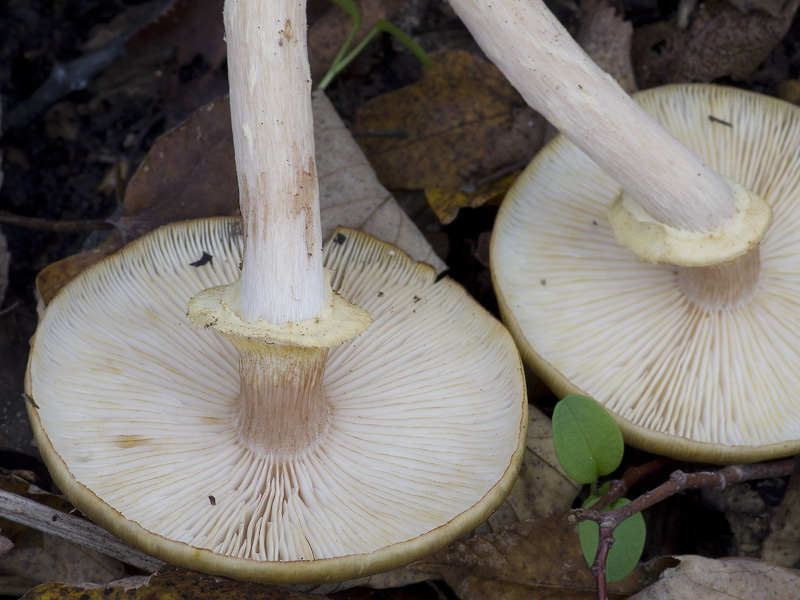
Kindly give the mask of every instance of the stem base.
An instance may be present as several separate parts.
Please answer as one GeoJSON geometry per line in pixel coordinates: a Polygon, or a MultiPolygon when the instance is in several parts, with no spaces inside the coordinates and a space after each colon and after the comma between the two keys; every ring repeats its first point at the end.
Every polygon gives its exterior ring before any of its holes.
{"type": "Polygon", "coordinates": [[[772,219],[772,209],[764,199],[731,180],[724,178],[733,191],[735,199],[735,210],[732,217],[715,230],[706,232],[689,231],[676,228],[659,221],[649,214],[636,200],[623,192],[609,209],[609,218],[617,240],[637,256],[649,262],[671,264],[688,267],[704,267],[734,260],[746,254],[756,247],[770,226],[772,219]]]}
{"type": "Polygon", "coordinates": [[[259,454],[286,458],[300,454],[315,446],[329,427],[329,412],[322,388],[328,350],[362,334],[372,321],[369,314],[332,291],[328,285],[327,301],[320,316],[296,323],[272,325],[261,320],[250,323],[240,319],[241,286],[238,281],[233,284],[206,289],[195,296],[189,303],[188,314],[191,323],[197,328],[213,328],[234,345],[239,355],[239,369],[241,380],[237,425],[240,437],[245,446],[259,454]]]}

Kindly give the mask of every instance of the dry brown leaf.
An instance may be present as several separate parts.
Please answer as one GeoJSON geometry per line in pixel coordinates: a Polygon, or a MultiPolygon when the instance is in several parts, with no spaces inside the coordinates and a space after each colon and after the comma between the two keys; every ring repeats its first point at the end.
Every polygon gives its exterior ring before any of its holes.
{"type": "Polygon", "coordinates": [[[14,547],[13,542],[5,536],[0,535],[0,563],[14,547]]]}
{"type": "MultiPolygon", "coordinates": [[[[51,581],[78,581],[109,582],[121,576],[124,569],[121,562],[75,545],[59,538],[30,529],[24,525],[0,518],[0,528],[13,544],[14,548],[0,564],[0,594],[19,595],[38,584],[51,581]]],[[[35,500],[40,503],[63,512],[70,512],[74,507],[63,497],[48,493],[30,482],[36,477],[25,471],[3,471],[0,475],[0,489],[35,500]]]]}
{"type": "Polygon", "coordinates": [[[213,70],[222,64],[226,56],[227,49],[224,40],[224,27],[222,17],[223,0],[174,0],[161,16],[139,32],[130,40],[129,47],[145,47],[151,44],[165,41],[175,47],[178,66],[188,64],[197,56],[202,56],[213,70]]]}
{"type": "Polygon", "coordinates": [[[769,533],[769,523],[766,517],[768,510],[762,494],[755,486],[748,482],[727,487],[725,490],[709,489],[702,490],[703,501],[723,513],[731,529],[735,542],[733,554],[743,557],[759,557],[763,541],[769,533]]]}
{"type": "Polygon", "coordinates": [[[486,205],[489,206],[498,205],[518,176],[521,171],[514,172],[482,185],[473,191],[454,190],[434,188],[425,190],[426,200],[439,219],[442,224],[449,224],[456,218],[461,208],[474,208],[486,205]]]}
{"type": "Polygon", "coordinates": [[[315,126],[315,142],[320,191],[320,203],[323,239],[327,239],[339,225],[361,230],[401,248],[415,260],[428,263],[439,273],[447,266],[435,253],[423,235],[378,178],[369,162],[343,123],[325,94],[317,91],[312,96],[315,126]]]}
{"type": "Polygon", "coordinates": [[[504,526],[527,519],[543,519],[568,510],[582,487],[566,475],[557,458],[553,441],[551,420],[534,406],[529,406],[529,415],[525,454],[519,476],[502,506],[491,516],[486,525],[478,529],[479,532],[497,532],[504,526]]]}
{"type": "Polygon", "coordinates": [[[631,47],[633,35],[633,27],[616,8],[604,0],[585,0],[580,3],[581,14],[579,30],[576,39],[581,46],[598,66],[615,78],[622,88],[630,94],[638,90],[631,62],[631,47]]]}
{"type": "Polygon", "coordinates": [[[426,201],[442,224],[449,224],[456,218],[460,209],[498,205],[534,153],[543,145],[545,128],[547,124],[543,117],[529,107],[511,109],[512,123],[509,131],[497,139],[493,147],[487,149],[480,163],[479,172],[491,172],[484,180],[474,183],[467,181],[457,189],[430,188],[425,190],[426,201]]]}
{"type": "Polygon", "coordinates": [[[130,578],[114,582],[106,586],[49,584],[38,586],[24,595],[22,600],[197,600],[229,600],[236,599],[259,600],[324,600],[323,596],[295,593],[279,586],[245,583],[170,567],[165,567],[153,576],[130,578]]]}
{"type": "MultiPolygon", "coordinates": [[[[504,137],[514,130],[516,113],[526,104],[494,65],[467,52],[449,50],[434,53],[431,58],[435,67],[426,70],[422,80],[417,83],[371,100],[358,109],[354,129],[361,134],[356,137],[384,185],[391,189],[414,189],[443,188],[452,190],[485,178],[498,166],[495,158],[490,160],[495,148],[509,141],[504,137]]],[[[503,149],[505,165],[528,161],[537,150],[542,128],[531,116],[525,116],[524,122],[528,135],[520,136],[517,146],[503,149]]]]}
{"type": "MultiPolygon", "coordinates": [[[[124,199],[124,211],[117,228],[105,242],[95,249],[57,262],[43,270],[37,278],[37,289],[45,304],[75,275],[137,237],[159,226],[173,221],[214,216],[238,214],[238,192],[228,103],[227,98],[220,98],[196,111],[179,126],[159,137],[129,182],[124,199]]],[[[327,239],[338,225],[356,228],[399,246],[415,259],[430,263],[439,272],[445,267],[420,232],[391,195],[378,181],[370,166],[324,94],[315,93],[313,100],[323,239],[327,239]]]]}
{"type": "Polygon", "coordinates": [[[786,600],[800,598],[800,573],[765,562],[752,559],[734,558],[717,560],[696,556],[674,557],[681,562],[677,567],[667,569],[656,583],[635,595],[629,600],[695,600],[699,598],[706,600],[786,600]]]}
{"type": "MultiPolygon", "coordinates": [[[[10,255],[8,251],[6,239],[1,230],[0,232],[0,305],[3,302],[8,282],[8,271],[10,263],[10,255]]],[[[3,179],[2,158],[2,151],[0,151],[0,188],[2,188],[3,179]]],[[[0,106],[0,132],[2,132],[2,109],[0,106]]],[[[0,98],[0,103],[1,105],[2,98],[0,98]]]]}
{"type": "Polygon", "coordinates": [[[770,532],[764,541],[761,556],[763,560],[785,567],[792,567],[797,568],[800,564],[800,476],[794,475],[790,479],[781,503],[770,516],[769,521],[770,532]]]}
{"type": "MultiPolygon", "coordinates": [[[[410,568],[441,575],[462,600],[482,600],[489,598],[501,600],[524,599],[592,600],[596,597],[595,584],[584,559],[578,540],[577,525],[569,524],[568,513],[560,512],[547,519],[522,521],[490,534],[476,534],[451,545],[428,558],[413,564],[410,568]]],[[[650,583],[655,577],[650,570],[640,567],[623,580],[609,585],[610,598],[615,598],[636,593],[650,583]]]]}
{"type": "Polygon", "coordinates": [[[183,219],[235,214],[238,210],[238,191],[230,125],[230,111],[227,99],[218,99],[197,110],[183,123],[158,138],[129,182],[124,199],[124,209],[120,224],[123,244],[165,223],[183,219]]]}
{"type": "Polygon", "coordinates": [[[122,563],[114,559],[81,547],[59,538],[38,532],[31,531],[15,541],[15,547],[0,564],[0,570],[4,575],[18,577],[32,583],[29,588],[38,584],[55,581],[75,583],[80,582],[87,582],[104,584],[120,578],[125,571],[122,563]]]}
{"type": "Polygon", "coordinates": [[[11,256],[8,248],[6,239],[1,230],[0,232],[0,306],[3,303],[8,283],[8,276],[11,260],[11,256]]]}
{"type": "Polygon", "coordinates": [[[709,0],[698,7],[687,31],[681,31],[675,18],[637,28],[634,34],[633,51],[636,78],[642,89],[672,82],[708,82],[723,76],[738,80],[745,79],[768,55],[787,33],[799,4],[800,0],[786,0],[778,17],[761,12],[743,13],[726,0],[709,0]]]}
{"type": "Polygon", "coordinates": [[[800,80],[796,79],[791,79],[787,80],[781,81],[778,84],[778,97],[791,103],[800,105],[800,80]]]}
{"type": "Polygon", "coordinates": [[[744,13],[749,13],[752,11],[761,11],[779,19],[785,0],[727,0],[744,13]]]}

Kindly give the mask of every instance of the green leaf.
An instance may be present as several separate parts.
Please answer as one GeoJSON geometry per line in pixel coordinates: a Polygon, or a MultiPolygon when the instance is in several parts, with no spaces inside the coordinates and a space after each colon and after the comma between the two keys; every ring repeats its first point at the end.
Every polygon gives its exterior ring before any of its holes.
{"type": "Polygon", "coordinates": [[[552,424],[555,448],[559,461],[567,474],[577,482],[586,484],[594,481],[599,477],[613,472],[619,465],[623,457],[624,444],[620,430],[610,415],[597,402],[585,396],[573,394],[566,397],[557,404],[554,411],[552,424]]]}
{"type": "Polygon", "coordinates": [[[384,19],[379,19],[375,25],[375,29],[390,34],[406,47],[410,51],[427,67],[432,67],[432,61],[424,50],[408,35],[390,22],[384,19]]]}
{"type": "MultiPolygon", "coordinates": [[[[608,554],[606,566],[606,580],[612,582],[621,580],[636,568],[643,551],[646,535],[645,523],[641,513],[636,513],[621,523],[614,531],[614,537],[615,541],[608,554]]],[[[579,537],[584,556],[590,567],[593,562],[598,548],[599,538],[599,527],[597,523],[592,521],[581,521],[579,525],[579,537]]],[[[629,499],[621,498],[610,504],[606,510],[613,510],[629,503],[629,499]]],[[[584,505],[588,508],[600,498],[590,498],[584,505]]]]}
{"type": "Polygon", "coordinates": [[[362,23],[360,12],[354,0],[330,0],[335,4],[344,10],[352,18],[356,25],[356,28],[360,27],[362,23]]]}

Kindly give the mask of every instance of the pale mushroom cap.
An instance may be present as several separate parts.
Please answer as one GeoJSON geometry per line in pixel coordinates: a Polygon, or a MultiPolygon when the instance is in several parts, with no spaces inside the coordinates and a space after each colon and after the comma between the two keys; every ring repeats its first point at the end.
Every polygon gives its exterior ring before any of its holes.
{"type": "Polygon", "coordinates": [[[800,108],[749,92],[707,85],[675,85],[640,93],[635,98],[680,140],[707,161],[712,168],[766,199],[773,208],[774,220],[760,247],[761,274],[753,296],[736,307],[714,311],[701,309],[690,302],[678,287],[678,268],[640,261],[616,241],[608,221],[608,211],[621,189],[573,144],[560,136],[537,156],[509,193],[498,215],[492,239],[492,272],[503,316],[526,360],[558,395],[580,390],[604,405],[618,420],[629,443],[654,452],[680,458],[718,462],[753,461],[800,452],[800,258],[800,108]]]}
{"type": "Polygon", "coordinates": [[[284,462],[255,454],[243,446],[232,425],[239,388],[236,350],[213,330],[196,331],[185,316],[187,301],[202,289],[235,281],[241,259],[241,224],[237,219],[210,219],[165,227],[137,241],[72,281],[49,305],[35,337],[27,383],[37,408],[30,409],[38,443],[58,484],[80,509],[124,539],[165,560],[188,567],[245,579],[282,582],[315,582],[348,579],[391,568],[427,554],[480,523],[502,502],[516,475],[524,448],[525,398],[520,359],[507,331],[450,279],[436,282],[433,268],[412,261],[399,250],[360,233],[342,230],[326,248],[326,264],[334,270],[333,288],[371,313],[374,322],[361,337],[330,351],[323,385],[332,416],[329,430],[317,447],[284,462]],[[213,259],[193,267],[205,253],[213,259]]]}

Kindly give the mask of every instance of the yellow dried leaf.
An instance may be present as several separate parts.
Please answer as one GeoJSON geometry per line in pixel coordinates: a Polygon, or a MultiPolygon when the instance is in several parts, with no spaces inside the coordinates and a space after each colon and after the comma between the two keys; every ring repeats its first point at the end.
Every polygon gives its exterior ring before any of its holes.
{"type": "Polygon", "coordinates": [[[489,206],[498,205],[521,171],[516,171],[505,176],[482,185],[471,191],[434,188],[425,190],[426,199],[442,224],[449,224],[456,218],[460,208],[476,208],[485,205],[489,206]]]}
{"type": "Polygon", "coordinates": [[[374,99],[358,109],[354,133],[381,180],[389,189],[458,189],[471,180],[483,178],[499,167],[495,164],[487,165],[487,159],[502,147],[503,163],[508,165],[527,160],[534,154],[540,142],[542,123],[526,112],[521,113],[525,134],[513,136],[517,141],[511,150],[507,146],[509,135],[518,130],[519,114],[525,106],[524,101],[494,65],[467,52],[448,50],[432,54],[434,67],[426,71],[420,82],[374,99]]]}
{"type": "Polygon", "coordinates": [[[156,574],[146,577],[133,577],[115,582],[107,586],[71,585],[52,583],[41,585],[26,593],[22,600],[195,600],[199,598],[206,600],[228,600],[238,598],[246,598],[250,600],[324,600],[324,596],[296,593],[280,586],[245,583],[170,567],[165,567],[156,574]]]}
{"type": "Polygon", "coordinates": [[[788,79],[778,83],[778,97],[791,103],[800,105],[800,79],[788,79]]]}

